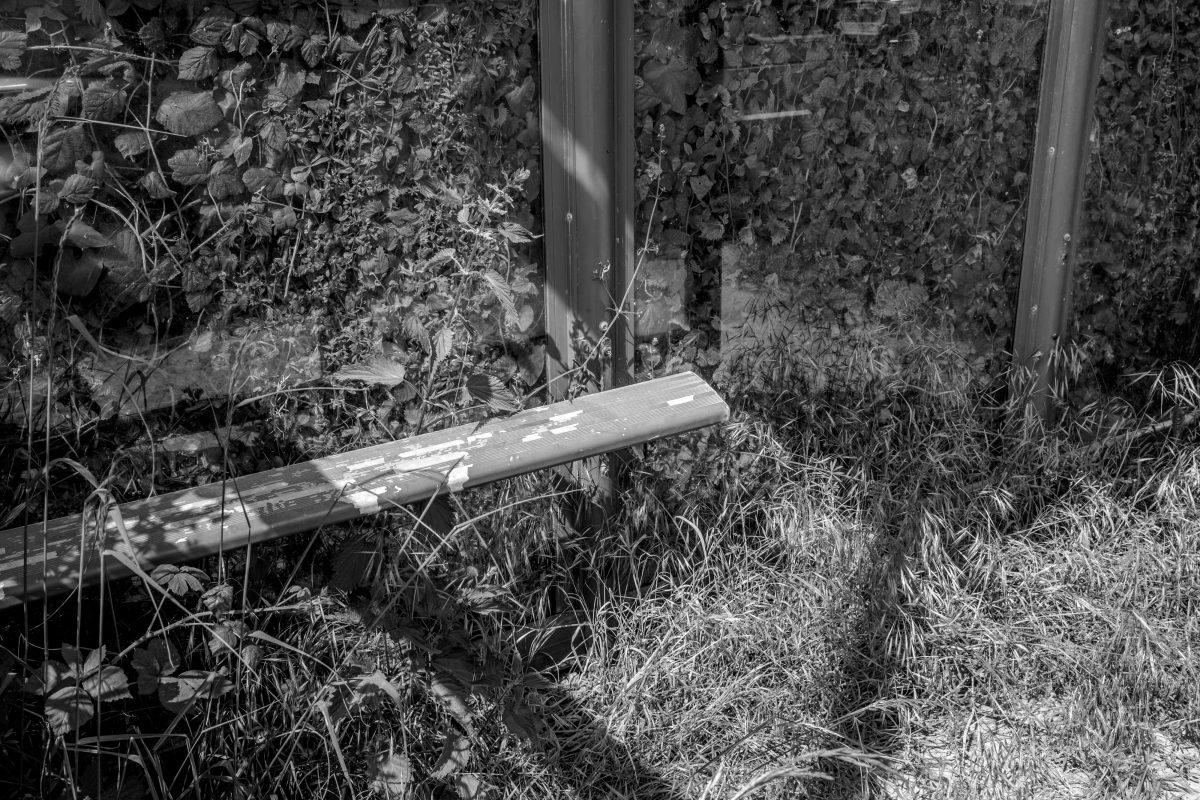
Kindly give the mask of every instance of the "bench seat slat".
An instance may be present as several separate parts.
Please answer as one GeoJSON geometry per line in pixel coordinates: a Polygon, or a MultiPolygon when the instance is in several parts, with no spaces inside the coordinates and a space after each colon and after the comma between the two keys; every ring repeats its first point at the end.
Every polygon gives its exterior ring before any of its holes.
{"type": "Polygon", "coordinates": [[[442,491],[457,491],[711,425],[728,419],[728,405],[700,378],[690,371],[524,411],[510,417],[436,432],[120,505],[120,515],[132,546],[132,553],[110,511],[104,531],[86,530],[81,515],[66,517],[0,532],[0,607],[76,588],[82,573],[84,584],[129,574],[121,564],[111,557],[101,564],[102,549],[125,551],[144,565],[181,561],[346,521],[391,507],[425,500],[442,491]]]}

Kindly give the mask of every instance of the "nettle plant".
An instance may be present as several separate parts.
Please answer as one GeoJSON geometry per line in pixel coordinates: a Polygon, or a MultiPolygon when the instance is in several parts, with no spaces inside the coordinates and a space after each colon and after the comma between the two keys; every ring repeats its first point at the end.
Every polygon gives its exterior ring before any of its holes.
{"type": "Polygon", "coordinates": [[[66,303],[92,330],[109,332],[132,320],[160,332],[184,330],[187,320],[290,315],[326,319],[328,361],[336,364],[369,360],[386,350],[424,372],[412,388],[439,385],[438,369],[454,364],[456,379],[487,374],[475,383],[509,382],[516,372],[486,368],[500,355],[522,356],[538,317],[532,255],[538,143],[532,57],[533,0],[457,5],[386,0],[338,3],[235,2],[208,6],[182,0],[84,1],[10,5],[0,38],[3,68],[43,77],[43,84],[0,101],[0,121],[15,151],[0,184],[20,200],[0,275],[0,319],[14,327],[32,309],[34,329],[55,303],[66,303]]]}

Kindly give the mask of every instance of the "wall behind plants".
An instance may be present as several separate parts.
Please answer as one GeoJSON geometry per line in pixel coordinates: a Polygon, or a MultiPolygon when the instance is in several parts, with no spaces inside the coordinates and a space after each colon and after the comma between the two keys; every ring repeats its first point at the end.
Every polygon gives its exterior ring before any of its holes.
{"type": "MultiPolygon", "coordinates": [[[[918,318],[947,321],[975,355],[998,354],[1008,347],[1019,272],[1047,6],[994,0],[854,3],[828,1],[752,0],[723,2],[640,0],[639,7],[639,182],[641,223],[660,252],[688,263],[695,303],[683,358],[703,362],[721,324],[760,329],[778,323],[781,315],[812,333],[783,343],[792,349],[840,339],[869,346],[877,328],[918,318]],[[769,295],[781,298],[782,310],[741,311],[769,295]]],[[[1087,222],[1075,303],[1077,331],[1093,361],[1117,372],[1196,352],[1194,305],[1198,290],[1195,255],[1198,179],[1194,116],[1200,8],[1175,0],[1146,3],[1115,0],[1098,102],[1099,139],[1088,189],[1087,222]]],[[[817,358],[846,359],[844,350],[817,358]]]]}
{"type": "Polygon", "coordinates": [[[1195,363],[1200,354],[1199,314],[1200,298],[1200,115],[1200,5],[1184,0],[1110,0],[1109,40],[1101,71],[1097,108],[1097,149],[1089,170],[1084,237],[1076,302],[1078,332],[1089,338],[1095,359],[1113,372],[1144,369],[1175,357],[1195,363]]]}
{"type": "Polygon", "coordinates": [[[950,314],[973,336],[1002,337],[1009,323],[1008,297],[1014,266],[1018,265],[1044,23],[1041,11],[992,2],[856,4],[765,0],[761,2],[642,3],[639,87],[642,219],[659,247],[680,251],[691,265],[695,290],[711,304],[697,309],[695,321],[703,327],[715,315],[722,256],[759,280],[774,274],[813,302],[805,323],[844,333],[869,324],[874,306],[915,294],[923,306],[950,314]]]}
{"type": "MultiPolygon", "coordinates": [[[[5,206],[15,233],[0,259],[0,365],[18,369],[30,352],[41,360],[76,335],[61,320],[74,313],[94,337],[111,347],[254,318],[317,320],[328,367],[367,366],[348,373],[390,395],[393,427],[411,428],[436,396],[450,399],[438,407],[478,404],[507,407],[524,385],[515,366],[537,317],[531,237],[539,188],[534,0],[471,3],[230,1],[227,5],[170,0],[11,0],[0,6],[0,66],[8,72],[52,78],[48,85],[0,101],[0,124],[15,149],[14,163],[0,179],[21,197],[5,206]],[[459,400],[458,385],[474,389],[459,400]]],[[[70,359],[59,357],[55,385],[71,387],[70,359]]]]}

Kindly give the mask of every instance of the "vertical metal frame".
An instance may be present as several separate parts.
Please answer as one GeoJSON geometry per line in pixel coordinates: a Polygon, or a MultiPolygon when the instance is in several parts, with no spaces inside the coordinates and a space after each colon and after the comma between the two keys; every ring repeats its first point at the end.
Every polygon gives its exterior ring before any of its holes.
{"type": "Polygon", "coordinates": [[[1073,271],[1079,236],[1079,226],[1090,147],[1089,130],[1094,109],[1099,67],[1104,52],[1108,0],[1051,0],[1045,45],[1034,158],[1032,166],[1023,258],[1014,335],[1014,363],[1018,376],[1029,376],[1032,385],[1021,382],[1013,388],[1028,393],[1033,407],[1042,419],[1051,420],[1054,414],[1052,390],[1055,380],[1055,351],[1065,343],[1069,323],[1073,271]]]}
{"type": "Polygon", "coordinates": [[[623,315],[614,313],[625,296],[633,270],[634,249],[633,192],[634,147],[633,132],[633,0],[541,0],[539,34],[545,216],[547,374],[552,398],[565,396],[575,375],[587,389],[605,389],[629,383],[632,358],[632,327],[623,315]]]}

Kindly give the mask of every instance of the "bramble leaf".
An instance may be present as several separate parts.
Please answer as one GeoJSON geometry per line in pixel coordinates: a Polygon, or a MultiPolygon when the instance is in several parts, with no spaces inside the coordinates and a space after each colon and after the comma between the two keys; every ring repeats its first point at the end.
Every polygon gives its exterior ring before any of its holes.
{"type": "Polygon", "coordinates": [[[172,178],[179,183],[186,186],[196,185],[207,181],[209,176],[209,166],[208,161],[197,149],[189,148],[178,152],[171,156],[167,162],[172,171],[172,178]]]}
{"type": "Polygon", "coordinates": [[[174,713],[179,713],[188,709],[200,701],[216,699],[232,690],[234,686],[230,680],[218,673],[198,670],[189,670],[174,676],[164,676],[159,679],[158,697],[163,706],[174,713]]]}
{"type": "Polygon", "coordinates": [[[46,721],[54,735],[61,736],[76,731],[94,717],[94,707],[91,697],[80,687],[72,685],[63,687],[54,692],[46,699],[45,706],[46,721]]]}
{"type": "Polygon", "coordinates": [[[179,91],[171,94],[163,100],[158,109],[155,118],[170,132],[186,136],[197,136],[217,126],[225,118],[211,92],[193,92],[179,91]]]}
{"type": "Polygon", "coordinates": [[[82,116],[87,119],[102,121],[110,121],[118,118],[124,110],[127,99],[127,92],[110,81],[101,81],[90,84],[83,93],[82,104],[82,116]]]}
{"type": "Polygon", "coordinates": [[[183,80],[199,80],[213,76],[217,71],[217,58],[215,48],[210,46],[200,45],[184,51],[180,56],[178,70],[179,78],[183,80]]]}
{"type": "Polygon", "coordinates": [[[178,652],[170,641],[161,637],[157,637],[149,642],[146,648],[135,648],[131,660],[131,665],[138,676],[138,689],[140,694],[152,694],[157,688],[161,677],[172,675],[181,664],[178,652]]]}
{"type": "Polygon", "coordinates": [[[23,31],[0,30],[0,68],[8,70],[18,70],[21,66],[21,59],[25,52],[27,44],[27,34],[23,31]]]}
{"type": "Polygon", "coordinates": [[[199,45],[215,46],[219,45],[232,27],[235,19],[233,13],[225,7],[217,6],[210,10],[197,20],[190,34],[190,38],[199,45]]]}
{"type": "Polygon", "coordinates": [[[114,146],[124,157],[131,160],[136,156],[149,151],[152,146],[149,137],[144,131],[124,131],[114,137],[114,146]]]}
{"type": "Polygon", "coordinates": [[[106,665],[100,667],[81,681],[80,688],[97,701],[110,702],[131,697],[128,688],[128,681],[127,677],[122,669],[113,665],[106,665]]]}
{"type": "Polygon", "coordinates": [[[169,187],[161,174],[156,170],[150,170],[137,182],[152,198],[161,200],[174,196],[176,193],[169,187]]]}

